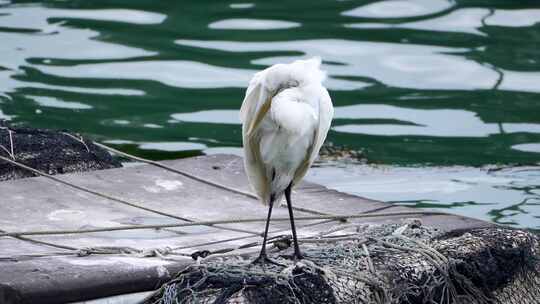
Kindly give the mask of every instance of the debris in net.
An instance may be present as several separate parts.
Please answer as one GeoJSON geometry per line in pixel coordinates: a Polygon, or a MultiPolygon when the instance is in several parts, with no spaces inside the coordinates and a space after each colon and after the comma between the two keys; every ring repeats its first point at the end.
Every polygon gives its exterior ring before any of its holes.
{"type": "Polygon", "coordinates": [[[445,234],[412,221],[404,226],[393,224],[370,227],[359,232],[355,239],[330,243],[326,240],[318,244],[313,242],[303,243],[304,254],[307,258],[296,263],[277,254],[271,257],[286,266],[266,265],[252,265],[249,260],[235,257],[208,259],[187,268],[145,300],[144,304],[193,303],[212,303],[216,304],[235,303],[375,303],[379,304],[424,303],[449,304],[453,303],[474,304],[519,304],[540,303],[540,287],[539,238],[533,233],[496,227],[472,230],[458,235],[445,234]]]}
{"type": "MultiPolygon", "coordinates": [[[[91,140],[67,132],[9,126],[5,121],[0,121],[0,155],[11,159],[43,172],[53,175],[74,172],[80,172],[121,167],[121,163],[110,155],[107,151],[94,145],[91,140]]],[[[0,181],[29,177],[34,176],[31,172],[0,160],[0,181]]]]}

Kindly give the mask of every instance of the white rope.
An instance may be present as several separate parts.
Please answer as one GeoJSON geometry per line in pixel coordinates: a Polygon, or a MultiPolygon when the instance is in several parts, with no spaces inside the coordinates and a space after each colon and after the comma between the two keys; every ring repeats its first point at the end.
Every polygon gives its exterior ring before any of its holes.
{"type": "Polygon", "coordinates": [[[0,144],[0,148],[2,148],[14,161],[15,159],[14,146],[13,141],[13,137],[12,135],[13,131],[6,127],[2,127],[1,129],[6,129],[8,132],[9,137],[10,141],[10,149],[8,150],[4,145],[0,144]]]}
{"type": "MultiPolygon", "coordinates": [[[[168,217],[185,221],[190,222],[196,222],[197,220],[168,213],[146,207],[136,203],[130,202],[126,200],[103,193],[81,186],[65,181],[59,178],[30,167],[18,162],[2,156],[0,156],[0,160],[3,160],[16,166],[32,172],[39,175],[57,182],[75,189],[103,198],[136,208],[150,212],[168,217]]],[[[246,233],[255,235],[259,235],[259,233],[240,229],[226,227],[222,227],[214,226],[216,228],[238,232],[246,233]]]]}
{"type": "MultiPolygon", "coordinates": [[[[93,142],[93,144],[104,149],[116,154],[120,155],[133,160],[143,162],[166,170],[189,178],[212,186],[251,198],[256,200],[260,200],[255,194],[228,186],[223,184],[199,177],[187,172],[165,165],[161,163],[126,153],[97,142],[93,142]]],[[[318,211],[306,208],[298,207],[293,207],[293,209],[299,211],[314,214],[327,215],[329,214],[318,211]]]]}
{"type": "Polygon", "coordinates": [[[60,132],[65,135],[66,135],[71,138],[83,144],[85,147],[88,153],[90,153],[90,150],[86,143],[81,135],[78,136],[80,137],[77,137],[69,133],[65,132],[60,132]]]}
{"type": "MultiPolygon", "coordinates": [[[[245,223],[262,222],[266,221],[266,218],[241,218],[239,219],[230,219],[199,221],[184,223],[153,225],[121,226],[114,227],[92,228],[72,230],[50,230],[30,231],[12,232],[0,233],[0,237],[5,236],[17,236],[40,235],[54,235],[75,234],[79,234],[101,232],[107,232],[123,230],[157,229],[164,228],[198,226],[210,226],[218,224],[230,224],[245,223]]],[[[427,211],[411,211],[409,212],[397,212],[377,214],[378,213],[365,214],[343,215],[319,215],[295,217],[295,220],[302,221],[317,220],[330,219],[334,220],[347,219],[374,218],[378,217],[405,216],[432,215],[447,215],[447,213],[427,211]]],[[[276,218],[272,218],[272,221],[290,221],[289,217],[278,217],[276,218]]]]}

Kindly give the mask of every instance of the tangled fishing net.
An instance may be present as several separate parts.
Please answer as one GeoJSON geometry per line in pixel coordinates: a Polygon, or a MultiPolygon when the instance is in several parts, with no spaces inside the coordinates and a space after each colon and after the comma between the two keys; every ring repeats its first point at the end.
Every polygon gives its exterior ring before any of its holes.
{"type": "MultiPolygon", "coordinates": [[[[106,151],[98,147],[82,137],[64,132],[8,126],[6,122],[0,121],[0,155],[49,174],[59,174],[73,172],[81,172],[102,169],[121,167],[120,162],[115,159],[106,151]]],[[[4,161],[0,161],[0,181],[35,176],[31,172],[4,161]]]]}
{"type": "Polygon", "coordinates": [[[296,263],[274,254],[272,257],[285,265],[279,266],[268,264],[264,266],[250,264],[249,260],[236,257],[207,258],[181,272],[174,280],[164,285],[144,302],[165,304],[180,303],[349,303],[435,303],[440,304],[461,303],[466,304],[501,303],[540,303],[540,265],[538,260],[539,238],[534,234],[522,231],[500,228],[478,229],[459,234],[442,234],[435,230],[424,227],[417,221],[404,225],[371,226],[347,235],[328,235],[318,238],[304,239],[302,246],[306,259],[296,263]]]}

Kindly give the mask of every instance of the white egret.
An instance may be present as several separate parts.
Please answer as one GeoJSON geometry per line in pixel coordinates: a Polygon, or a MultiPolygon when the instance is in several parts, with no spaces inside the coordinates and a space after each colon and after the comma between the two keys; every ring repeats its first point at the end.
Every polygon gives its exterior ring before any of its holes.
{"type": "Polygon", "coordinates": [[[322,84],[326,74],[320,70],[321,58],[313,58],[308,60],[297,60],[290,64],[277,64],[255,74],[250,83],[240,110],[240,116],[242,123],[245,168],[250,184],[263,204],[269,206],[262,247],[259,256],[254,262],[274,262],[266,256],[266,242],[273,204],[285,194],[289,213],[294,244],[294,259],[301,259],[302,257],[298,244],[291,200],[291,188],[300,182],[315,159],[327,135],[333,115],[333,106],[328,92],[322,84]]]}

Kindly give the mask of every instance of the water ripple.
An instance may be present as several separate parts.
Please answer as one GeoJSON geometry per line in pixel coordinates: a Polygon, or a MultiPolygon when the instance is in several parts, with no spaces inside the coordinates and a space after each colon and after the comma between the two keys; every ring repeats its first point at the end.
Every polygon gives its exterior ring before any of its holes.
{"type": "Polygon", "coordinates": [[[226,68],[193,61],[134,61],[132,62],[121,62],[107,63],[85,64],[73,66],[38,66],[43,72],[51,75],[69,78],[119,79],[127,79],[157,81],[173,87],[186,88],[210,88],[233,87],[244,87],[255,71],[251,70],[226,68]]]}
{"type": "Polygon", "coordinates": [[[241,30],[262,30],[285,29],[292,28],[301,26],[301,24],[296,22],[277,20],[248,19],[226,19],[210,23],[208,27],[211,29],[225,29],[232,30],[230,29],[241,30]]]}
{"type": "Polygon", "coordinates": [[[26,97],[31,99],[41,106],[46,107],[58,108],[69,109],[78,109],[76,110],[92,109],[93,107],[89,105],[77,102],[69,102],[60,100],[53,97],[41,96],[35,96],[27,95],[26,97]]]}
{"type": "Polygon", "coordinates": [[[368,4],[349,10],[343,12],[342,15],[347,16],[367,18],[393,18],[416,17],[440,12],[448,9],[453,6],[453,2],[445,0],[409,0],[405,1],[401,0],[392,0],[388,1],[382,1],[368,4]]]}
{"type": "MultiPolygon", "coordinates": [[[[386,43],[378,43],[359,41],[328,39],[314,40],[263,42],[207,41],[195,40],[176,40],[177,44],[182,45],[221,50],[231,52],[276,51],[298,51],[310,56],[320,55],[324,60],[341,63],[340,65],[324,65],[329,75],[352,76],[361,76],[371,78],[390,86],[419,89],[460,89],[464,90],[483,89],[491,89],[498,83],[499,73],[488,67],[458,55],[468,49],[408,44],[386,43]]],[[[281,61],[285,57],[258,59],[253,63],[270,65],[281,61]]]]}
{"type": "Polygon", "coordinates": [[[166,15],[150,12],[127,9],[87,9],[83,10],[79,9],[57,9],[41,7],[24,6],[18,7],[2,9],[2,16],[0,16],[0,27],[23,29],[30,29],[41,30],[49,26],[48,20],[55,19],[59,20],[78,19],[83,19],[105,21],[121,22],[135,24],[145,25],[162,23],[166,19],[166,15]]]}

